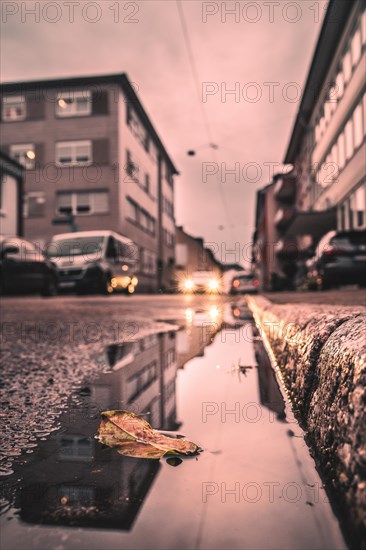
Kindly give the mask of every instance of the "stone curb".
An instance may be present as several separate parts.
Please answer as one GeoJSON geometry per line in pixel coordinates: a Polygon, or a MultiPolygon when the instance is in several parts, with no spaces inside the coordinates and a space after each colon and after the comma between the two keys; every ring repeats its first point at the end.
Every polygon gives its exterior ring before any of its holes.
{"type": "Polygon", "coordinates": [[[261,331],[265,332],[274,354],[297,419],[304,430],[320,471],[327,481],[336,500],[339,513],[351,548],[366,549],[366,321],[365,308],[310,304],[274,304],[262,296],[247,296],[247,303],[261,331]]]}

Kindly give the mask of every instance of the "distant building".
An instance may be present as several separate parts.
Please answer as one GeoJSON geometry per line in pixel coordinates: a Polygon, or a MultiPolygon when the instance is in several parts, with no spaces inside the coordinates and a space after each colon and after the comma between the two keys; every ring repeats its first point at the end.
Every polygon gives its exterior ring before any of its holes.
{"type": "Polygon", "coordinates": [[[278,290],[283,287],[290,288],[293,284],[292,278],[296,270],[294,261],[300,258],[302,253],[298,249],[296,239],[286,234],[286,228],[293,215],[296,193],[296,180],[291,172],[289,175],[276,174],[271,182],[263,188],[257,191],[255,223],[255,230],[253,238],[253,253],[252,264],[262,290],[278,290]]]}
{"type": "Polygon", "coordinates": [[[253,255],[252,262],[253,268],[257,277],[260,282],[260,289],[267,290],[270,288],[271,273],[275,270],[274,263],[273,245],[271,254],[269,254],[270,244],[274,242],[275,238],[275,230],[274,219],[275,215],[274,182],[257,191],[256,200],[255,229],[253,237],[253,255]]]}
{"type": "Polygon", "coordinates": [[[160,461],[121,456],[116,449],[111,449],[99,443],[94,436],[101,420],[98,412],[112,408],[132,411],[146,419],[155,428],[169,431],[178,429],[180,425],[176,419],[176,376],[177,370],[176,333],[172,331],[158,334],[151,334],[137,340],[117,343],[107,346],[97,359],[104,368],[104,373],[96,380],[80,389],[84,396],[83,406],[65,413],[60,419],[63,429],[46,441],[40,441],[36,459],[27,464],[24,473],[24,482],[19,501],[21,519],[29,523],[100,528],[114,528],[123,531],[131,530],[150,490],[161,469],[160,461]]]}
{"type": "Polygon", "coordinates": [[[174,176],[177,171],[126,74],[112,75],[10,83],[2,85],[1,135],[1,150],[25,166],[25,210],[24,231],[26,237],[43,245],[53,234],[68,231],[69,227],[51,225],[54,218],[72,217],[76,227],[80,230],[107,229],[123,234],[134,240],[140,250],[140,289],[155,290],[166,287],[170,281],[174,264],[175,236],[174,205],[174,176]]]}
{"type": "Polygon", "coordinates": [[[253,262],[263,289],[290,288],[301,274],[305,261],[313,252],[321,237],[330,230],[366,229],[366,97],[365,88],[366,48],[366,11],[364,2],[345,2],[341,0],[330,0],[304,89],[302,98],[284,160],[284,164],[293,166],[293,170],[285,175],[277,174],[269,185],[258,191],[257,196],[253,262]]]}
{"type": "Polygon", "coordinates": [[[23,185],[23,166],[0,151],[0,234],[7,236],[23,236],[23,231],[22,205],[23,185]]]}
{"type": "Polygon", "coordinates": [[[176,228],[176,236],[175,241],[176,251],[175,282],[179,281],[180,278],[191,275],[194,271],[211,271],[216,275],[220,277],[222,276],[222,265],[214,256],[212,250],[204,246],[204,240],[199,237],[194,237],[185,232],[181,226],[176,228]]]}

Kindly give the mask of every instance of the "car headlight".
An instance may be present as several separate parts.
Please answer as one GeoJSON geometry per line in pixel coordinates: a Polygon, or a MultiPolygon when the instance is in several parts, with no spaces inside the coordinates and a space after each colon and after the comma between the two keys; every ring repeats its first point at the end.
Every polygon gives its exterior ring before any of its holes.
{"type": "Polygon", "coordinates": [[[212,306],[209,311],[209,315],[212,320],[217,320],[220,314],[220,312],[217,306],[212,306]]]}
{"type": "Polygon", "coordinates": [[[212,279],[211,281],[210,279],[208,286],[209,290],[218,290],[219,286],[219,281],[216,279],[212,279]]]}
{"type": "Polygon", "coordinates": [[[188,290],[193,290],[194,286],[193,280],[191,279],[186,279],[184,282],[184,289],[190,291],[188,290]]]}

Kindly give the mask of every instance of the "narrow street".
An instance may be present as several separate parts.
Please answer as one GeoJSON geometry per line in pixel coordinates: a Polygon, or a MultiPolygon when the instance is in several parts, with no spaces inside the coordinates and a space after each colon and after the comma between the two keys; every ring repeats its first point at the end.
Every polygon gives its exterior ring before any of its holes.
{"type": "Polygon", "coordinates": [[[2,548],[15,550],[52,548],[71,550],[76,548],[197,549],[246,548],[341,549],[346,547],[326,492],[304,440],[304,436],[293,415],[243,297],[188,296],[78,297],[67,296],[47,300],[36,298],[7,298],[2,301],[2,354],[6,372],[1,390],[5,436],[1,449],[3,484],[2,548]],[[196,458],[152,460],[124,457],[95,439],[102,410],[127,409],[144,417],[155,428],[174,435],[183,435],[203,449],[196,458]]]}

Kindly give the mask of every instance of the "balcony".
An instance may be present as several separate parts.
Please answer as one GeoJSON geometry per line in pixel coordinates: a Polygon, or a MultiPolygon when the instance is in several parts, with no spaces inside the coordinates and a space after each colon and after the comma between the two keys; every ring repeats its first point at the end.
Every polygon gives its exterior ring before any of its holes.
{"type": "Polygon", "coordinates": [[[281,259],[286,260],[298,260],[300,252],[298,244],[296,239],[291,239],[285,238],[278,241],[275,246],[275,253],[277,258],[281,260],[281,259]]]}
{"type": "Polygon", "coordinates": [[[312,236],[313,242],[317,243],[323,235],[324,235],[329,231],[336,229],[337,225],[336,207],[329,208],[331,209],[320,211],[308,211],[296,212],[296,215],[293,215],[287,227],[286,225],[286,233],[292,237],[308,235],[312,236]]]}
{"type": "Polygon", "coordinates": [[[293,177],[289,177],[283,176],[277,180],[274,191],[275,198],[279,201],[290,204],[294,202],[296,194],[296,179],[293,177]]]}
{"type": "Polygon", "coordinates": [[[275,224],[278,229],[283,230],[289,225],[293,218],[295,214],[295,209],[291,207],[292,208],[288,207],[289,208],[282,208],[278,210],[275,216],[274,220],[275,224]]]}

